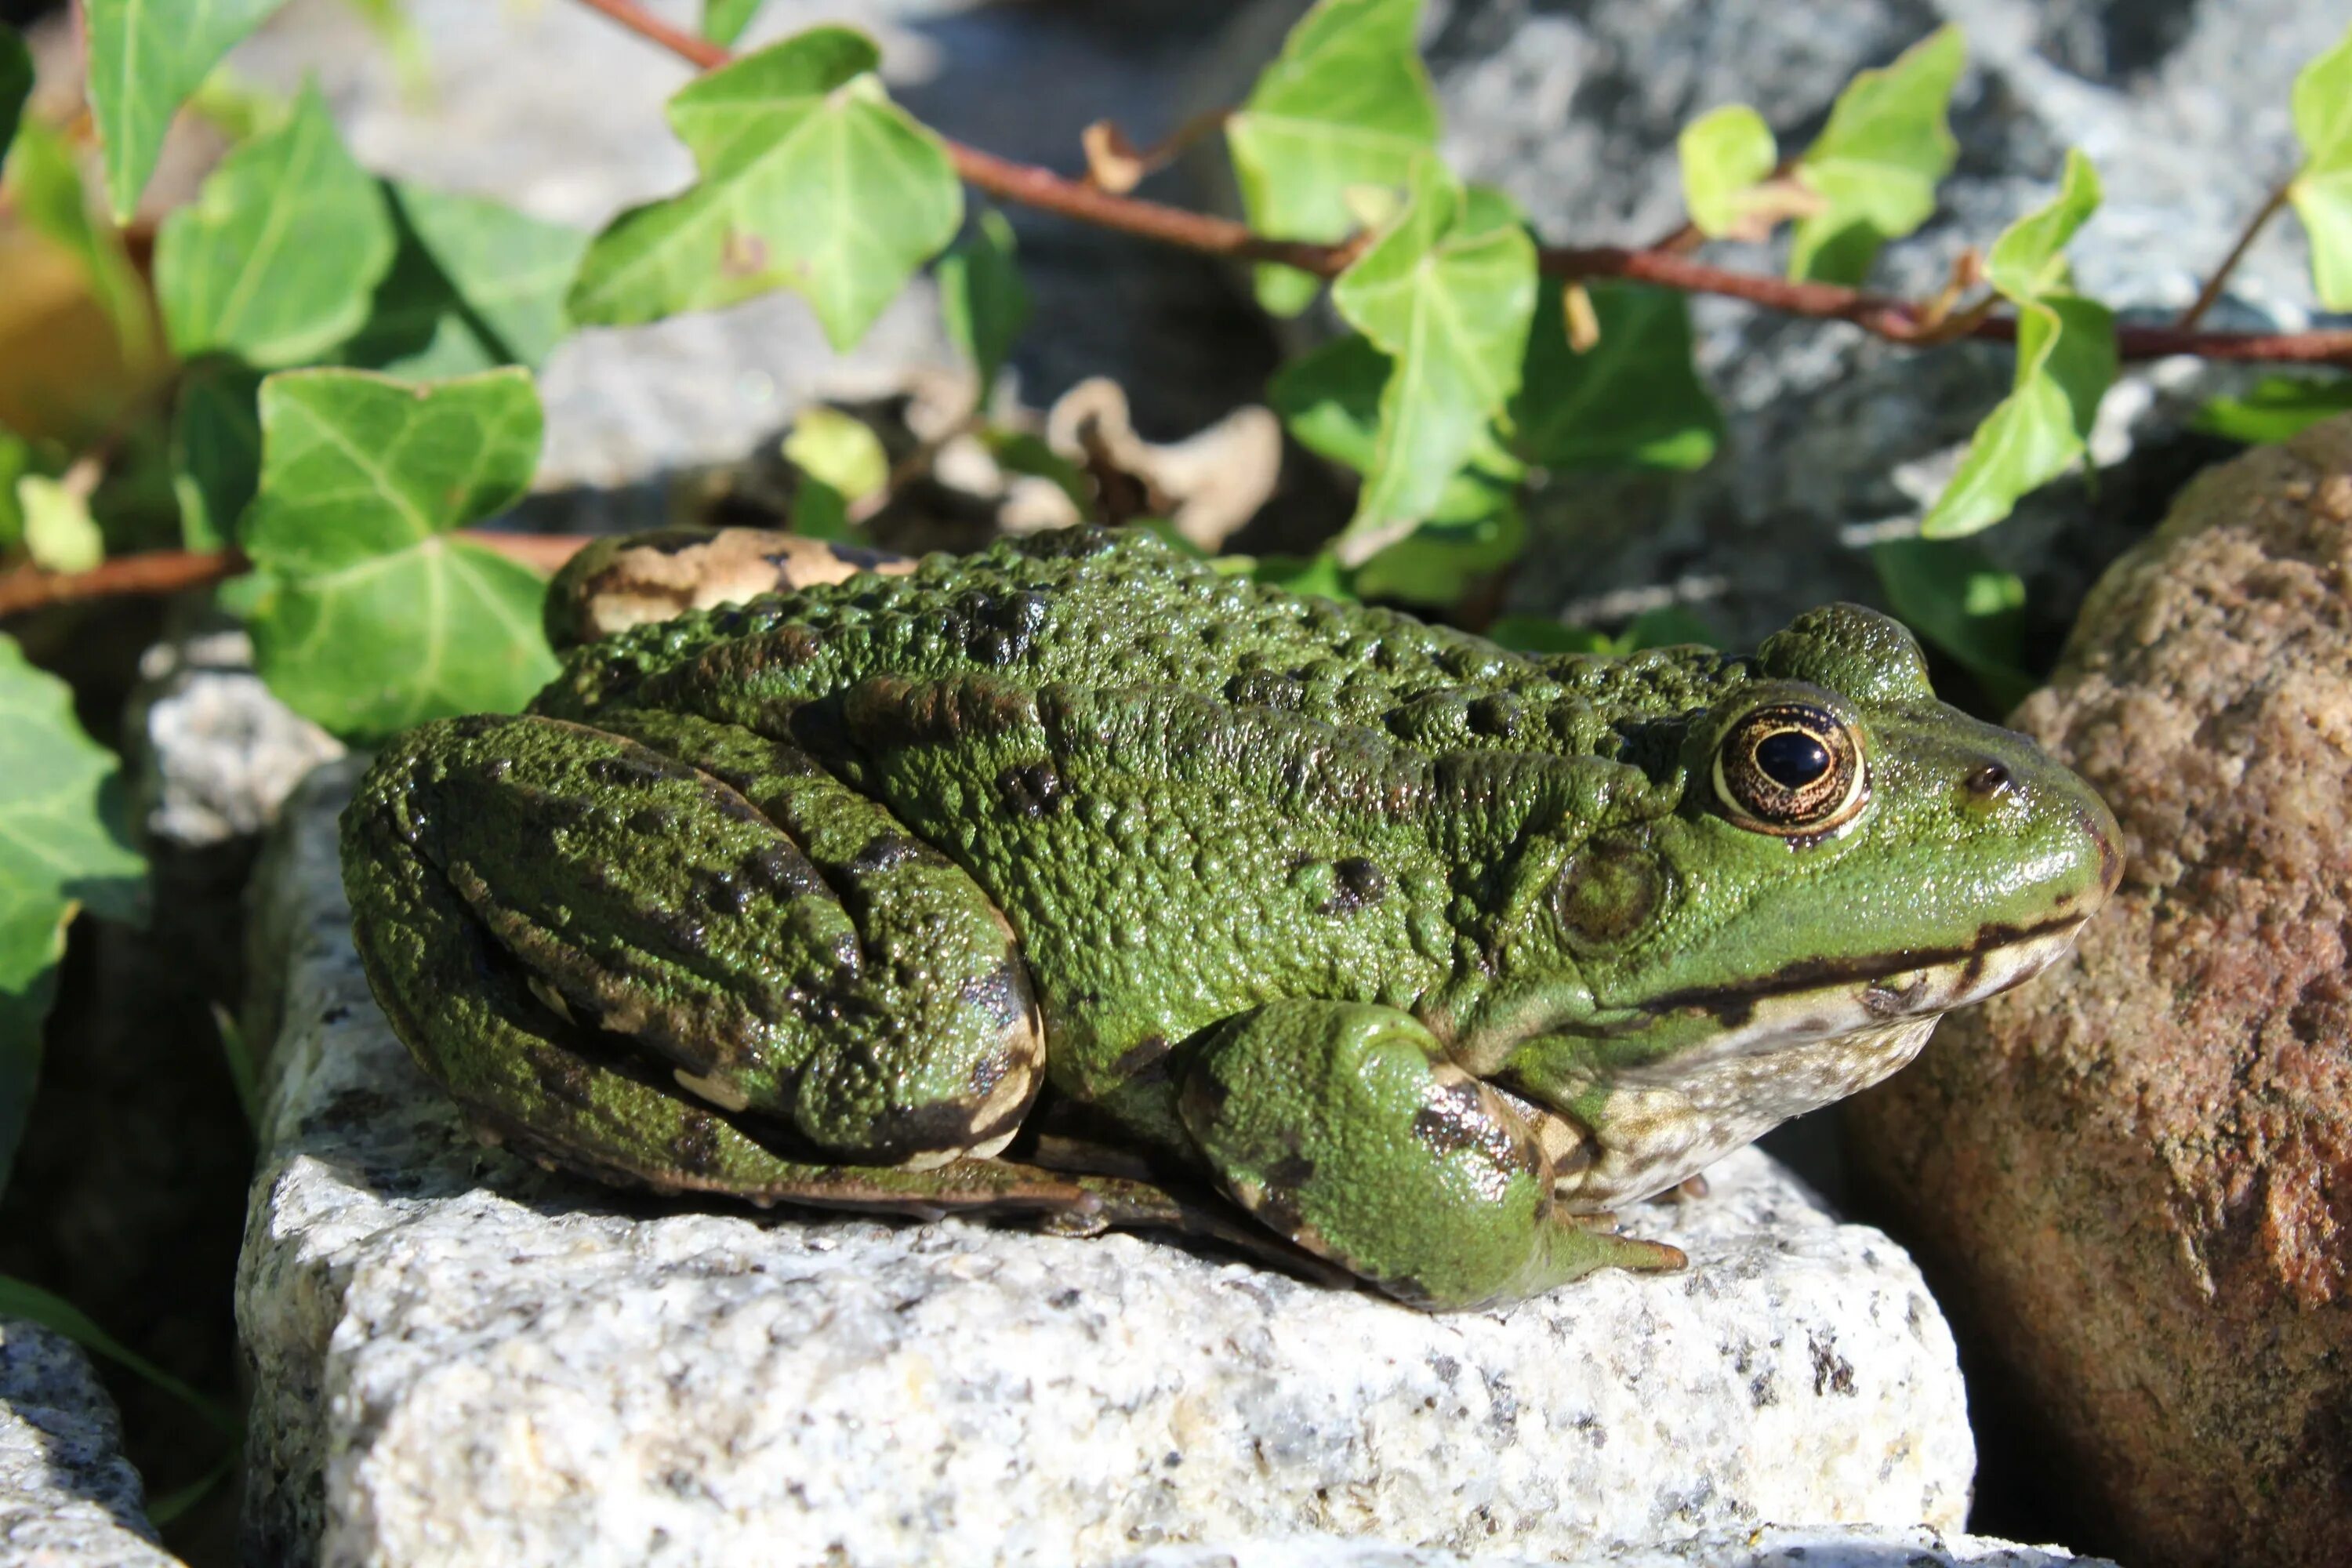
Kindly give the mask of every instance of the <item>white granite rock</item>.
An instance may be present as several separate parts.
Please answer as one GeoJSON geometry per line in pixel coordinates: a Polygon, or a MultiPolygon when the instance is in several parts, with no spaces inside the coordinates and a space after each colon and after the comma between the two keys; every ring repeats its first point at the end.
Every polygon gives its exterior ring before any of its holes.
{"type": "MultiPolygon", "coordinates": [[[[2074,1557],[2058,1547],[2027,1547],[1975,1536],[1948,1535],[1923,1527],[1898,1531],[1869,1526],[1829,1526],[1802,1529],[1770,1526],[1758,1530],[1711,1533],[1664,1545],[1616,1547],[1549,1562],[1541,1568],[2116,1568],[2108,1560],[2074,1557]]],[[[1300,1537],[1254,1542],[1238,1547],[1172,1546],[1154,1548],[1121,1562],[1113,1568],[1539,1568],[1534,1560],[1460,1553],[1329,1537],[1300,1537]]]]}
{"type": "Polygon", "coordinates": [[[1974,1461],[1949,1333],[1906,1258],[1875,1231],[1835,1224],[1761,1154],[1727,1160],[1704,1201],[1644,1207],[1631,1223],[1691,1251],[1689,1273],[1645,1279],[1611,1272],[1513,1310],[1430,1318],[1369,1294],[1316,1287],[1150,1236],[1066,1240],[984,1226],[697,1211],[541,1173],[472,1143],[371,1005],[348,935],[332,826],[354,764],[336,764],[296,794],[256,889],[260,979],[268,1105],[238,1294],[256,1393],[249,1451],[247,1550],[257,1560],[342,1563],[1105,1563],[1157,1544],[1339,1534],[1454,1549],[1553,1554],[1794,1518],[1958,1527],[1974,1461]]]}
{"type": "Polygon", "coordinates": [[[122,1456],[115,1411],[82,1352],[64,1338],[24,1321],[0,1318],[0,1563],[12,1568],[169,1568],[178,1561],[159,1547],[144,1515],[141,1478],[122,1456]]]}

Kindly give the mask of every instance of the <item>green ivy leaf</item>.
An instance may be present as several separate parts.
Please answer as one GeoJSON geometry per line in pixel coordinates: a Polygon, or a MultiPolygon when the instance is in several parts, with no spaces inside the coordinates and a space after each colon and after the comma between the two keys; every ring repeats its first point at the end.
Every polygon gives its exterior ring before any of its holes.
{"type": "Polygon", "coordinates": [[[1359,596],[1350,585],[1349,573],[1332,552],[1327,551],[1309,557],[1270,555],[1258,557],[1227,556],[1216,558],[1215,563],[1221,570],[1234,569],[1256,581],[1296,594],[1353,603],[1359,596]]]}
{"type": "Polygon", "coordinates": [[[705,37],[722,46],[732,47],[756,16],[763,0],[703,0],[701,31],[705,37]]]}
{"type": "MultiPolygon", "coordinates": [[[[1415,44],[1422,0],[1320,0],[1291,30],[1277,58],[1261,74],[1249,98],[1227,121],[1227,140],[1247,218],[1257,232],[1283,238],[1328,243],[1344,239],[1359,226],[1348,194],[1357,186],[1398,190],[1409,184],[1417,160],[1435,148],[1440,127],[1438,104],[1415,44]]],[[[1297,314],[1321,287],[1317,278],[1293,268],[1263,265],[1256,271],[1259,301],[1276,315],[1297,314]]]]}
{"type": "Polygon", "coordinates": [[[251,615],[258,669],[281,700],[341,736],[372,740],[433,717],[519,707],[555,669],[540,626],[544,584],[526,569],[450,531],[511,506],[529,486],[542,440],[541,410],[528,372],[509,368],[421,386],[353,370],[296,371],[271,376],[261,388],[262,460],[258,493],[242,525],[242,545],[272,584],[251,615]]]}
{"type": "Polygon", "coordinates": [[[283,0],[87,0],[89,95],[103,143],[107,188],[115,220],[127,223],[153,171],[171,118],[229,49],[283,4],[283,0]]]}
{"type": "Polygon", "coordinates": [[[1958,468],[1923,521],[1922,533],[1929,539],[1952,539],[1972,534],[2007,517],[2023,495],[2063,472],[2082,455],[2101,398],[2117,369],[2112,311],[2093,301],[2063,295],[2020,306],[2017,370],[2012,391],[1979,426],[1958,468]]]}
{"type": "Polygon", "coordinates": [[[1779,158],[1776,138],[1760,114],[1747,105],[1732,104],[1714,110],[1687,124],[1676,141],[1686,209],[1693,226],[1709,237],[1749,237],[1754,187],[1770,176],[1779,158]]]}
{"type": "Polygon", "coordinates": [[[20,128],[9,163],[9,180],[26,225],[72,256],[114,332],[125,363],[137,371],[152,363],[157,355],[156,335],[145,285],[127,254],[118,231],[94,219],[79,172],[68,149],[55,132],[28,122],[20,128]]]}
{"type": "Polygon", "coordinates": [[[1509,490],[1505,489],[1485,515],[1461,521],[1433,520],[1366,561],[1353,574],[1352,587],[1358,596],[1441,608],[1455,605],[1484,580],[1512,566],[1526,546],[1527,530],[1523,513],[1509,490]]]}
{"type": "Polygon", "coordinates": [[[2267,444],[2286,440],[2312,424],[2352,409],[2352,377],[2323,378],[2283,375],[2265,377],[2242,398],[2220,397],[2206,403],[2192,419],[2192,428],[2251,444],[2267,444]]]}
{"type": "Polygon", "coordinates": [[[536,368],[572,329],[564,299],[590,240],[582,230],[533,218],[495,201],[434,191],[403,182],[386,181],[382,187],[399,239],[394,259],[374,293],[365,322],[338,356],[350,363],[415,380],[438,379],[509,364],[536,368]]]}
{"type": "Polygon", "coordinates": [[[2291,99],[2294,121],[2306,157],[2288,192],[2309,237],[2315,289],[2323,304],[2331,310],[2352,310],[2352,29],[2336,46],[2308,64],[2296,77],[2291,99]]]}
{"type": "Polygon", "coordinates": [[[1721,411],[1697,374],[1686,298],[1673,291],[1618,282],[1586,285],[1600,328],[1597,342],[1580,353],[1570,342],[1560,289],[1546,288],[1529,331],[1522,384],[1510,410],[1515,448],[1529,462],[1554,469],[1614,465],[1680,470],[1699,468],[1712,458],[1725,433],[1721,411]]]}
{"type": "Polygon", "coordinates": [[[16,482],[25,550],[35,564],[55,572],[79,572],[93,568],[105,558],[105,543],[100,526],[92,516],[88,497],[48,477],[26,474],[16,482]]]}
{"type": "Polygon", "coordinates": [[[396,237],[375,182],[349,157],[315,88],[303,91],[287,124],[235,150],[206,180],[195,202],[171,214],[159,233],[155,258],[156,289],[173,348],[184,358],[214,351],[230,353],[257,366],[270,368],[318,359],[348,338],[367,320],[373,292],[394,259],[396,237]]]}
{"type": "Polygon", "coordinates": [[[585,323],[628,325],[681,311],[724,306],[781,286],[807,297],[830,342],[838,349],[856,343],[917,268],[950,242],[961,222],[962,190],[940,141],[889,100],[876,72],[879,53],[870,39],[843,27],[816,27],[696,79],[669,102],[670,123],[697,158],[703,180],[680,195],[625,212],[592,243],[570,298],[574,319],[585,323]]]}
{"type": "Polygon", "coordinates": [[[1873,560],[1889,604],[1897,616],[1923,637],[1944,650],[1979,678],[1989,698],[2004,710],[2015,706],[2035,684],[2022,668],[2024,584],[2017,575],[1999,568],[1980,548],[1963,541],[1900,539],[1882,542],[1872,549],[1873,560]]]}
{"type": "Polygon", "coordinates": [[[1615,640],[1597,629],[1568,625],[1545,616],[1515,615],[1497,617],[1486,629],[1487,638],[1508,649],[1529,654],[1615,654],[1615,640]]]}
{"type": "Polygon", "coordinates": [[[2014,302],[2022,304],[2071,288],[2064,249],[2101,203],[2103,192],[2095,166],[2079,150],[2068,150],[2058,195],[2045,205],[2014,222],[1999,236],[1987,257],[1984,276],[1992,288],[2014,302]]]}
{"type": "Polygon", "coordinates": [[[52,1001],[66,926],[79,906],[115,919],[136,919],[142,912],[145,868],[125,831],[119,770],[114,756],[87,737],[74,717],[71,690],[63,681],[30,665],[14,640],[0,635],[0,1189],[4,1189],[26,1122],[40,1060],[42,1026],[52,1001]]]}
{"type": "Polygon", "coordinates": [[[0,22],[0,164],[5,164],[18,126],[22,110],[30,94],[34,75],[29,51],[16,28],[0,22]]]}
{"type": "Polygon", "coordinates": [[[1851,285],[1861,283],[1882,244],[1916,230],[1934,212],[1936,185],[1953,165],[1958,150],[1948,124],[1948,105],[1966,58],[1960,29],[1948,24],[1885,67],[1858,73],[1835,100],[1824,129],[1796,164],[1795,177],[1822,200],[1823,209],[1799,220],[1792,240],[1789,276],[1851,285]]]}
{"type": "Polygon", "coordinates": [[[1407,205],[1394,224],[1336,282],[1332,297],[1339,312],[1394,362],[1381,403],[1380,432],[1355,515],[1336,546],[1341,565],[1355,566],[1433,514],[1447,488],[1517,389],[1538,291],[1536,247],[1507,202],[1485,192],[1472,196],[1434,157],[1416,165],[1407,205]]]}
{"type": "Polygon", "coordinates": [[[194,362],[184,374],[174,410],[171,459],[184,548],[211,551],[226,547],[235,538],[236,522],[251,501],[258,480],[262,440],[257,404],[262,374],[229,358],[210,357],[194,362]]]}
{"type": "Polygon", "coordinates": [[[951,339],[977,371],[982,403],[985,403],[1013,345],[1029,321],[1032,304],[1015,259],[1016,243],[1011,225],[1001,213],[992,209],[981,213],[975,225],[938,263],[937,271],[944,324],[951,339]]]}
{"type": "Polygon", "coordinates": [[[1922,533],[1930,540],[1956,539],[1980,531],[2008,516],[2023,495],[2066,470],[2084,452],[2101,398],[2118,370],[2113,316],[2106,308],[2066,291],[2063,247],[2096,208],[2102,195],[2095,168],[2082,153],[2069,151],[2059,193],[2050,203],[2011,224],[1997,239],[1988,258],[1987,279],[2018,307],[2017,365],[2011,393],[1979,426],[1957,471],[1922,523],[1922,533]]]}
{"type": "MultiPolygon", "coordinates": [[[[1280,367],[1268,383],[1267,399],[1297,440],[1311,451],[1362,473],[1371,466],[1379,450],[1381,395],[1391,378],[1393,362],[1358,332],[1324,343],[1280,367]]],[[[1430,525],[1490,522],[1510,503],[1526,467],[1501,445],[1489,426],[1481,435],[1432,509],[1430,525]]]]}
{"type": "Polygon", "coordinates": [[[835,540],[849,538],[851,507],[883,489],[888,481],[889,461],[879,437],[866,423],[839,410],[819,405],[803,410],[782,446],[783,456],[800,470],[800,483],[793,502],[792,530],[811,538],[835,540]]]}

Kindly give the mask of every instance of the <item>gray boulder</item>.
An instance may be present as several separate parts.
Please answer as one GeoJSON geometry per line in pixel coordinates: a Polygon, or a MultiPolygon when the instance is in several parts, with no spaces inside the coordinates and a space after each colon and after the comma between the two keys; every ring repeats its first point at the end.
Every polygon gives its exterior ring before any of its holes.
{"type": "Polygon", "coordinates": [[[0,1318],[0,1563],[43,1568],[170,1568],[179,1561],[162,1549],[145,1515],[141,1479],[122,1455],[116,1412],[80,1350],[60,1336],[23,1320],[0,1318]]]}
{"type": "Polygon", "coordinates": [[[1370,1295],[1309,1285],[1152,1236],[1071,1240],[956,1222],[923,1225],[688,1209],[543,1173],[473,1142],[374,1009],[351,945],[332,828],[352,764],[326,768],[293,799],[256,889],[257,1040],[268,1037],[266,1113],[238,1294],[255,1395],[247,1488],[247,1548],[262,1559],[394,1564],[761,1561],[1107,1563],[1159,1542],[1242,1542],[1318,1533],[1538,1556],[1808,1517],[1958,1528],[1974,1461],[1949,1333],[1906,1258],[1875,1231],[1836,1223],[1763,1155],[1745,1152],[1718,1167],[1711,1197],[1628,1216],[1692,1253],[1691,1270],[1667,1279],[1609,1273],[1507,1311],[1425,1317],[1370,1295]]]}

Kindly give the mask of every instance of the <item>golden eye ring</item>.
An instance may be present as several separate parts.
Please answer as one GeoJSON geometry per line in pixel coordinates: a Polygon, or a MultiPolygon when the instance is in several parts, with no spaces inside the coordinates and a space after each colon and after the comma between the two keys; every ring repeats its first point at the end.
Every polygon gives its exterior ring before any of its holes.
{"type": "Polygon", "coordinates": [[[1755,710],[1731,726],[1717,747],[1713,765],[1713,788],[1729,817],[1741,827],[1787,837],[1811,837],[1828,834],[1852,819],[1868,801],[1868,784],[1860,739],[1853,727],[1826,709],[1804,702],[1781,702],[1755,710]]]}

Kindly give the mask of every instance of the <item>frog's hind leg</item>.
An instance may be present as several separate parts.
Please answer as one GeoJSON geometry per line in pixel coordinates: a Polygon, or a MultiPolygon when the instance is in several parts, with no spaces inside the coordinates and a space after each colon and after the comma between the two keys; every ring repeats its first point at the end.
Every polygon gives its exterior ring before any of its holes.
{"type": "Polygon", "coordinates": [[[1685,1262],[1676,1248],[1596,1231],[1557,1206],[1553,1164],[1536,1131],[1499,1092],[1444,1060],[1432,1034],[1405,1012],[1367,1005],[1285,1000],[1221,1025],[1206,1039],[1185,1076],[1181,1111],[1194,1140],[1237,1201],[1274,1229],[1415,1305],[1442,1310],[1524,1299],[1606,1266],[1666,1270],[1685,1262]]]}
{"type": "Polygon", "coordinates": [[[410,731],[382,756],[344,817],[346,881],[353,901],[354,936],[376,993],[421,1065],[489,1128],[570,1165],[668,1186],[783,1196],[863,1166],[861,1179],[902,1176],[1000,1146],[1016,1130],[1042,1079],[1044,1041],[1024,969],[1004,920],[967,875],[791,748],[704,721],[650,716],[633,721],[643,740],[530,716],[457,720],[410,731]]]}

